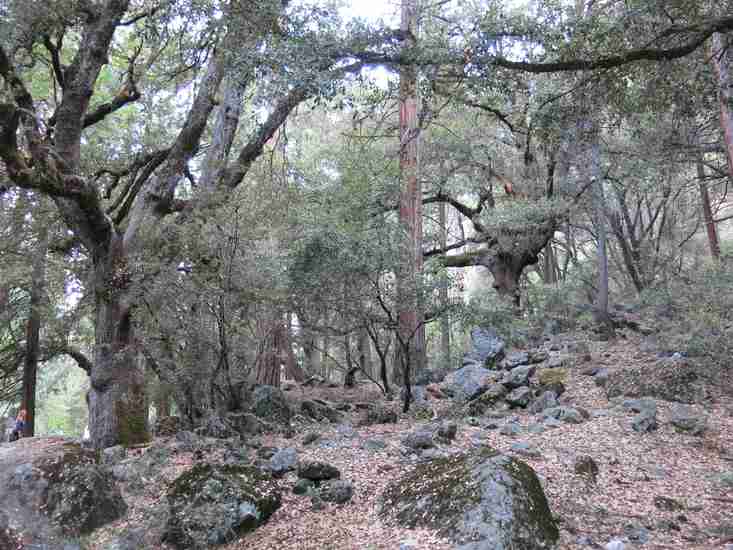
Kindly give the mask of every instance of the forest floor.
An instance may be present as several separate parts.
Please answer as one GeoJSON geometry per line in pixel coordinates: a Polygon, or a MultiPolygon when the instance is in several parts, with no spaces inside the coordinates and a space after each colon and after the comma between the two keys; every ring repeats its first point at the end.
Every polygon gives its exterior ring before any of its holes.
{"type": "MultiPolygon", "coordinates": [[[[605,392],[579,371],[593,364],[611,369],[654,361],[654,354],[640,351],[638,337],[609,342],[593,342],[591,362],[570,365],[566,391],[560,399],[562,405],[582,407],[593,413],[582,425],[566,424],[543,433],[508,436],[469,425],[458,417],[458,436],[450,446],[453,451],[487,445],[512,455],[512,444],[526,440],[539,449],[538,457],[518,456],[534,468],[542,483],[552,511],[559,521],[561,536],[558,547],[562,550],[602,548],[614,537],[626,541],[626,549],[663,550],[729,549],[733,539],[733,488],[721,481],[721,474],[733,471],[733,402],[728,396],[694,408],[708,416],[708,429],[703,437],[677,433],[668,422],[672,404],[658,399],[658,431],[641,434],[631,429],[632,415],[606,399],[605,392]],[[596,484],[574,473],[574,460],[581,455],[590,455],[600,466],[596,484]],[[659,497],[671,498],[681,507],[675,511],[658,508],[659,497]]],[[[343,424],[314,424],[306,430],[321,433],[317,442],[302,444],[304,432],[293,438],[262,436],[257,444],[276,448],[295,447],[300,457],[329,462],[340,469],[342,478],[354,483],[354,497],[344,506],[327,505],[325,509],[313,510],[309,499],[291,494],[295,473],[283,477],[283,504],[266,525],[221,549],[372,550],[407,548],[441,550],[452,546],[431,531],[404,529],[378,514],[378,499],[385,486],[415,464],[416,457],[407,453],[400,442],[406,433],[425,423],[403,414],[398,423],[358,427],[356,413],[348,413],[343,424]],[[367,440],[381,440],[385,447],[374,450],[367,440]]],[[[172,459],[144,493],[128,491],[123,484],[123,494],[130,507],[127,517],[96,532],[89,548],[101,550],[113,534],[128,525],[144,526],[154,520],[150,510],[165,503],[165,486],[197,459],[181,453],[172,459]]],[[[352,389],[297,389],[287,393],[292,399],[320,397],[335,402],[373,402],[381,397],[367,385],[352,389]]],[[[514,410],[524,427],[531,423],[534,416],[523,410],[514,410]]],[[[451,405],[448,400],[434,401],[439,414],[451,405]]]]}

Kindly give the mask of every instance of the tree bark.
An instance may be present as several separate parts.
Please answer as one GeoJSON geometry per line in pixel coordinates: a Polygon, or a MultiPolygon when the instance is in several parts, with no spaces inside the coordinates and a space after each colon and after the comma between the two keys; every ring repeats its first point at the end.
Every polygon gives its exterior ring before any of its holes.
{"type": "Polygon", "coordinates": [[[27,323],[26,340],[26,349],[23,374],[23,393],[22,408],[26,410],[27,416],[23,436],[28,437],[33,437],[35,432],[35,411],[37,374],[40,349],[41,308],[45,291],[46,275],[46,256],[48,245],[48,231],[44,226],[39,232],[37,246],[33,260],[30,295],[30,309],[27,323]]]}
{"type": "Polygon", "coordinates": [[[729,176],[733,180],[733,114],[731,110],[733,106],[733,78],[731,74],[731,58],[733,54],[730,50],[730,40],[727,34],[715,33],[711,39],[711,58],[718,83],[718,95],[720,110],[720,124],[723,134],[728,163],[729,176]]]}
{"type": "MultiPolygon", "coordinates": [[[[443,311],[440,318],[440,328],[441,344],[440,344],[442,368],[449,368],[451,363],[450,334],[450,316],[448,312],[449,301],[448,288],[448,279],[447,274],[443,274],[440,281],[439,294],[440,301],[443,311]]],[[[439,207],[440,246],[444,251],[447,247],[447,210],[445,202],[440,202],[439,207]]],[[[445,257],[447,253],[442,254],[445,257]]]]}
{"type": "MultiPolygon", "coordinates": [[[[418,118],[416,69],[413,65],[405,64],[400,67],[400,108],[399,113],[400,135],[400,163],[401,185],[399,219],[407,238],[407,248],[399,277],[400,307],[398,318],[400,336],[405,342],[409,342],[409,360],[400,362],[404,365],[413,365],[416,372],[426,368],[425,334],[422,310],[419,295],[419,286],[423,262],[422,237],[422,190],[419,176],[419,136],[420,132],[418,118]]],[[[405,51],[409,52],[415,45],[417,13],[416,0],[402,0],[401,17],[401,31],[408,37],[405,43],[405,51]]],[[[404,352],[399,346],[399,353],[404,352]]]]}
{"type": "Polygon", "coordinates": [[[715,260],[720,260],[720,248],[718,239],[717,228],[713,217],[709,193],[706,181],[705,169],[701,158],[697,162],[697,172],[698,176],[702,210],[707,233],[709,246],[711,257],[715,260]]]}

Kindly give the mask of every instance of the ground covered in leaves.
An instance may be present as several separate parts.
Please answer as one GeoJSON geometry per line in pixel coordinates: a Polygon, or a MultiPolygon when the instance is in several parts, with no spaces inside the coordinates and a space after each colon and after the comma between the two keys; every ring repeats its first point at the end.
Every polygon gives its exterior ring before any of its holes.
{"type": "MultiPolygon", "coordinates": [[[[668,422],[672,403],[657,400],[659,429],[646,434],[632,430],[632,416],[618,402],[608,402],[604,390],[580,372],[593,365],[612,370],[655,361],[653,353],[640,351],[639,338],[634,336],[611,343],[591,341],[591,359],[567,356],[567,390],[560,399],[561,404],[586,409],[592,416],[581,424],[566,424],[535,435],[523,429],[519,435],[507,436],[455,417],[455,409],[448,400],[435,400],[437,414],[453,414],[458,426],[457,438],[440,451],[450,453],[486,445],[513,455],[515,443],[526,441],[536,448],[535,456],[517,455],[536,470],[561,530],[559,548],[570,550],[604,547],[612,539],[624,540],[627,549],[663,550],[725,549],[733,540],[733,480],[725,478],[733,469],[733,402],[726,396],[693,408],[708,415],[708,429],[703,437],[677,433],[668,422]],[[578,457],[591,456],[599,466],[596,482],[574,470],[578,457]]],[[[358,427],[359,412],[347,413],[340,424],[323,422],[304,427],[292,438],[268,434],[248,442],[250,455],[257,455],[258,449],[295,447],[299,459],[315,459],[335,465],[341,472],[341,478],[353,482],[355,494],[349,503],[314,509],[309,498],[291,493],[297,476],[290,472],[278,481],[282,486],[283,504],[264,526],[221,549],[227,550],[243,549],[394,550],[401,548],[441,550],[452,546],[429,530],[407,530],[379,513],[379,497],[386,486],[423,458],[402,446],[403,436],[429,421],[401,414],[398,423],[358,427]],[[318,440],[304,444],[306,432],[318,432],[318,440]]],[[[151,468],[149,477],[121,483],[129,511],[125,518],[95,532],[87,542],[92,550],[108,549],[115,536],[127,529],[158,530],[164,519],[166,487],[179,475],[197,463],[231,459],[222,451],[195,451],[172,454],[157,468],[151,468]]],[[[366,385],[353,390],[335,389],[296,389],[287,393],[293,398],[311,397],[314,392],[333,403],[374,401],[378,395],[366,385]]],[[[525,429],[536,417],[523,410],[512,411],[525,429]]],[[[160,446],[156,443],[149,449],[136,450],[142,460],[160,446]]]]}

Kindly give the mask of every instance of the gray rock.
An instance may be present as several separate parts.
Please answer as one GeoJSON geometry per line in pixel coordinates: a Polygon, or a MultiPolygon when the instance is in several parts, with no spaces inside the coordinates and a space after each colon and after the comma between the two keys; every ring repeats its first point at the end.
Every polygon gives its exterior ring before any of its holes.
{"type": "Polygon", "coordinates": [[[516,442],[511,447],[511,451],[523,456],[533,458],[538,458],[542,456],[540,450],[534,445],[528,442],[516,442]]]}
{"type": "MultiPolygon", "coordinates": [[[[584,418],[582,414],[579,410],[568,407],[560,406],[547,409],[541,415],[543,419],[547,419],[551,418],[562,422],[574,424],[579,424],[583,422],[584,418]]],[[[544,425],[548,426],[547,421],[544,425]]]]}
{"type": "Polygon", "coordinates": [[[647,433],[656,430],[658,427],[656,413],[648,409],[641,412],[635,416],[632,422],[632,427],[634,431],[641,433],[647,433]]]}
{"type": "Polygon", "coordinates": [[[618,539],[614,539],[605,545],[605,550],[625,550],[625,546],[624,542],[618,539]]]}
{"type": "Polygon", "coordinates": [[[527,428],[527,432],[529,433],[538,435],[539,434],[544,433],[545,429],[546,429],[544,425],[539,423],[532,423],[534,424],[530,424],[527,428]]]}
{"type": "Polygon", "coordinates": [[[292,448],[286,448],[279,450],[270,458],[269,465],[269,469],[275,477],[281,477],[286,473],[295,469],[298,458],[296,449],[292,448]]]}
{"type": "Polygon", "coordinates": [[[102,454],[102,463],[106,465],[113,465],[123,460],[126,456],[126,449],[121,445],[115,445],[117,446],[110,447],[103,449],[102,454]]]}
{"type": "Polygon", "coordinates": [[[352,499],[354,490],[353,485],[351,482],[343,480],[328,481],[320,486],[319,495],[322,500],[326,502],[332,502],[338,504],[344,504],[352,499]]]}
{"type": "Polygon", "coordinates": [[[359,424],[361,426],[366,426],[378,424],[396,423],[398,419],[397,413],[391,408],[379,404],[375,406],[370,406],[366,411],[359,424]]]}
{"type": "Polygon", "coordinates": [[[370,451],[379,451],[384,449],[387,447],[387,443],[384,440],[372,438],[364,441],[362,445],[362,449],[363,448],[370,451]]]}
{"type": "Polygon", "coordinates": [[[490,408],[495,407],[498,402],[505,397],[508,392],[507,388],[503,384],[497,383],[491,383],[488,387],[480,396],[470,401],[467,408],[468,412],[471,416],[480,416],[487,413],[490,408]]]}
{"type": "Polygon", "coordinates": [[[528,386],[530,377],[534,374],[536,367],[529,365],[512,368],[512,370],[507,373],[502,381],[502,383],[510,389],[518,388],[524,386],[528,386]]]}
{"type": "Polygon", "coordinates": [[[600,368],[594,376],[594,382],[597,386],[601,387],[605,387],[608,382],[610,374],[608,368],[600,368]]]}
{"type": "Polygon", "coordinates": [[[559,368],[564,366],[564,361],[562,357],[558,356],[554,356],[549,359],[547,366],[549,368],[559,368]]]}
{"type": "Polygon", "coordinates": [[[431,448],[435,446],[434,436],[433,432],[426,430],[422,430],[408,433],[402,440],[402,444],[406,447],[418,450],[431,448]]]}
{"type": "Polygon", "coordinates": [[[300,461],[297,468],[298,477],[308,479],[314,481],[321,481],[334,479],[338,479],[341,475],[339,470],[335,467],[324,462],[310,460],[300,461]]]}
{"type": "Polygon", "coordinates": [[[532,391],[527,387],[519,387],[510,392],[505,398],[506,402],[515,407],[526,408],[530,402],[532,398],[532,391]]]}
{"type": "Polygon", "coordinates": [[[578,374],[585,376],[594,376],[602,370],[604,368],[597,365],[593,365],[588,367],[587,367],[580,370],[578,374]]]}
{"type": "Polygon", "coordinates": [[[727,487],[733,488],[733,471],[727,471],[721,473],[718,477],[719,483],[727,487]]]}
{"type": "Polygon", "coordinates": [[[707,420],[705,416],[694,411],[691,407],[683,405],[678,405],[672,409],[671,424],[680,432],[686,432],[700,437],[705,432],[707,425],[707,420]]]}
{"type": "Polygon", "coordinates": [[[648,412],[656,414],[657,410],[657,405],[654,399],[647,398],[643,398],[641,399],[634,399],[624,400],[622,403],[622,408],[627,411],[631,411],[639,413],[644,412],[648,412]]]}
{"type": "Polygon", "coordinates": [[[608,417],[612,414],[611,413],[608,409],[596,409],[591,411],[591,417],[596,418],[603,418],[608,417]]]}
{"type": "Polygon", "coordinates": [[[543,419],[542,425],[547,429],[555,429],[560,427],[564,424],[561,421],[551,417],[550,417],[543,419]]]}
{"type": "MultiPolygon", "coordinates": [[[[244,413],[238,413],[230,412],[225,415],[225,421],[233,430],[243,438],[248,439],[254,436],[270,431],[273,428],[253,413],[246,412],[244,413]]],[[[289,425],[283,421],[282,426],[289,425]]]]}
{"type": "Polygon", "coordinates": [[[451,539],[461,550],[508,550],[516,548],[537,549],[554,547],[559,535],[556,523],[550,511],[540,483],[534,471],[525,463],[487,448],[482,448],[468,454],[446,457],[419,464],[400,479],[389,484],[382,496],[380,514],[395,514],[400,525],[410,528],[422,527],[437,530],[439,535],[451,539]]]}
{"type": "Polygon", "coordinates": [[[154,435],[161,437],[167,437],[176,435],[179,431],[183,429],[183,423],[179,416],[164,416],[157,419],[154,425],[153,430],[154,435]]]}
{"type": "Polygon", "coordinates": [[[252,394],[252,412],[259,418],[277,424],[289,424],[292,413],[287,401],[284,393],[278,388],[266,385],[260,385],[255,388],[252,394]]]}
{"type": "Polygon", "coordinates": [[[614,370],[610,375],[605,389],[608,399],[621,395],[633,398],[646,396],[664,400],[690,404],[703,402],[709,399],[709,391],[706,385],[707,374],[702,368],[682,358],[676,359],[671,358],[661,360],[656,363],[614,370]]]}
{"type": "Polygon", "coordinates": [[[496,377],[496,373],[489,370],[477,364],[472,364],[461,368],[448,374],[440,387],[443,392],[459,401],[469,401],[475,399],[485,392],[491,384],[495,382],[496,377]]]}
{"type": "Polygon", "coordinates": [[[502,435],[511,436],[515,436],[520,434],[522,430],[522,426],[517,423],[513,422],[507,422],[500,428],[499,433],[502,435]]]}
{"type": "Polygon", "coordinates": [[[556,394],[552,391],[545,391],[530,404],[528,410],[533,414],[538,414],[549,408],[557,407],[558,403],[556,394]]]}
{"type": "Polygon", "coordinates": [[[450,421],[445,421],[438,426],[437,431],[437,436],[441,439],[445,441],[452,441],[455,439],[457,432],[457,423],[450,421]]]}
{"type": "Polygon", "coordinates": [[[208,464],[198,464],[174,480],[167,494],[169,511],[165,534],[165,542],[181,549],[204,549],[213,545],[227,543],[256,528],[267,520],[281,505],[281,496],[277,484],[252,466],[219,466],[208,464]]]}
{"type": "Polygon", "coordinates": [[[490,328],[476,328],[471,331],[472,350],[464,356],[464,365],[468,362],[477,364],[486,367],[491,367],[504,357],[505,351],[505,343],[494,329],[490,328]]]}
{"type": "Polygon", "coordinates": [[[530,360],[529,353],[525,352],[515,352],[508,354],[504,360],[504,369],[510,370],[516,367],[529,364],[530,360]]]}
{"type": "Polygon", "coordinates": [[[304,445],[308,445],[317,441],[321,438],[320,434],[316,432],[307,432],[304,436],[302,440],[302,444],[304,445]]]}
{"type": "Polygon", "coordinates": [[[665,511],[679,511],[684,510],[684,506],[678,501],[670,497],[660,495],[654,497],[653,502],[656,508],[665,511]]]}
{"type": "Polygon", "coordinates": [[[315,488],[316,486],[315,482],[309,479],[302,478],[298,478],[296,482],[293,487],[293,493],[297,495],[303,495],[307,494],[315,488]]]}
{"type": "Polygon", "coordinates": [[[327,420],[333,423],[337,423],[342,419],[342,414],[325,401],[317,399],[310,400],[305,400],[301,402],[300,411],[303,415],[314,420],[319,421],[327,420]]]}
{"type": "Polygon", "coordinates": [[[632,524],[625,526],[624,533],[628,540],[633,543],[638,545],[642,545],[646,544],[649,540],[650,536],[649,530],[644,527],[632,524]]]}
{"type": "MultiPolygon", "coordinates": [[[[145,538],[145,532],[141,529],[129,529],[116,536],[105,545],[105,550],[140,550],[146,547],[145,538]]],[[[63,550],[67,550],[65,546],[63,550]]],[[[71,546],[67,549],[71,550],[71,546]]]]}
{"type": "Polygon", "coordinates": [[[536,364],[541,363],[547,360],[549,356],[548,352],[544,350],[534,350],[529,353],[529,360],[530,364],[536,364]]]}

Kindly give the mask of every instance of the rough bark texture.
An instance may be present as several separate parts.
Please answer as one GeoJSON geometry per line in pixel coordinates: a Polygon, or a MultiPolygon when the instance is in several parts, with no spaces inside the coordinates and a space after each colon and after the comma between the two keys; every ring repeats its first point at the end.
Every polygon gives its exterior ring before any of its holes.
{"type": "MultiPolygon", "coordinates": [[[[416,372],[424,369],[426,365],[425,334],[421,306],[417,290],[418,281],[422,272],[423,257],[422,242],[422,192],[419,176],[419,130],[417,98],[416,73],[414,66],[405,65],[400,68],[400,109],[399,113],[400,133],[400,161],[401,185],[399,219],[407,237],[407,250],[405,254],[405,262],[401,269],[400,278],[401,308],[398,314],[401,339],[410,343],[408,360],[399,360],[404,368],[413,368],[416,372]]],[[[402,0],[401,31],[410,37],[406,42],[407,49],[415,45],[416,19],[416,2],[412,0],[402,0]]]]}
{"type": "Polygon", "coordinates": [[[720,109],[720,122],[723,133],[728,162],[729,175],[733,179],[733,114],[732,110],[733,102],[733,79],[731,75],[731,58],[733,54],[730,50],[730,40],[727,35],[716,33],[712,35],[712,53],[711,58],[718,82],[718,93],[720,109]]]}

